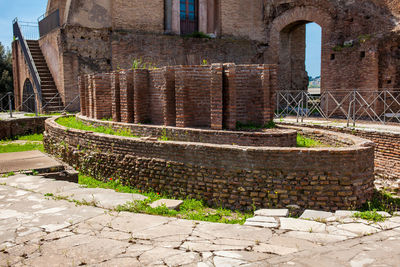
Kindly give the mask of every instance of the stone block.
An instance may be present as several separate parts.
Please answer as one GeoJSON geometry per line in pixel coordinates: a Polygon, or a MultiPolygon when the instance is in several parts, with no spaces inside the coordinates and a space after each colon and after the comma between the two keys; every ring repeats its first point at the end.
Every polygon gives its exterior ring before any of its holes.
{"type": "Polygon", "coordinates": [[[287,209],[262,209],[255,211],[255,213],[254,214],[258,216],[273,217],[287,217],[289,213],[289,210],[287,209]]]}
{"type": "Polygon", "coordinates": [[[177,200],[165,199],[161,199],[156,201],[150,204],[150,207],[155,208],[165,205],[168,209],[174,210],[178,210],[180,206],[183,202],[182,200],[177,200]]]}
{"type": "Polygon", "coordinates": [[[338,210],[335,212],[335,216],[338,217],[342,218],[347,217],[352,217],[357,211],[342,210],[338,210]]]}
{"type": "Polygon", "coordinates": [[[315,210],[305,210],[301,216],[299,217],[302,219],[309,219],[313,220],[320,219],[325,219],[333,216],[334,214],[330,212],[319,211],[315,210]]]}

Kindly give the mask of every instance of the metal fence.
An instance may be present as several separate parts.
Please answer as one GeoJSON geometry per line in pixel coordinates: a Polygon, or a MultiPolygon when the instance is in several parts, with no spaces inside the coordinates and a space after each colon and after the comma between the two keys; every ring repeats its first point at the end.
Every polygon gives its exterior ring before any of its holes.
{"type": "Polygon", "coordinates": [[[14,104],[20,101],[15,101],[14,93],[8,93],[4,94],[0,94],[0,112],[7,113],[12,117],[14,112],[18,111],[37,114],[36,116],[40,113],[60,113],[72,111],[79,111],[80,98],[79,94],[64,104],[61,99],[65,99],[63,95],[59,93],[55,95],[50,99],[41,101],[41,104],[38,104],[40,98],[36,93],[32,94],[26,94],[22,95],[22,100],[20,104],[14,104]]]}
{"type": "Polygon", "coordinates": [[[23,35],[26,40],[39,40],[39,26],[37,22],[28,22],[18,21],[21,31],[23,35]]]}
{"type": "Polygon", "coordinates": [[[389,89],[373,90],[363,89],[333,90],[323,90],[320,94],[316,95],[305,91],[278,91],[276,94],[276,103],[277,103],[275,115],[278,118],[289,116],[296,116],[298,121],[303,121],[304,118],[317,117],[328,119],[338,118],[347,120],[348,127],[351,123],[355,125],[357,121],[366,120],[384,124],[389,123],[400,123],[400,89],[389,89]]]}

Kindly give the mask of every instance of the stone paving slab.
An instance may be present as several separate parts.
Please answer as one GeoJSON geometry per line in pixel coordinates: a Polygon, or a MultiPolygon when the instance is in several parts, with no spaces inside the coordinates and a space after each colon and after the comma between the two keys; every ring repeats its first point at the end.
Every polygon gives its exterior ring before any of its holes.
{"type": "MultiPolygon", "coordinates": [[[[73,203],[63,200],[56,200],[33,191],[43,190],[42,183],[38,188],[30,189],[19,188],[26,181],[32,183],[42,181],[40,177],[26,177],[19,175],[14,177],[0,178],[0,266],[77,266],[81,265],[96,266],[324,266],[363,266],[363,264],[373,264],[381,266],[396,266],[400,260],[400,217],[393,217],[386,220],[386,230],[380,225],[353,219],[351,223],[326,223],[290,218],[275,218],[279,224],[279,228],[274,229],[184,220],[176,218],[121,212],[115,212],[91,206],[77,206],[73,203]],[[369,236],[358,237],[365,232],[369,236]],[[7,185],[14,181],[14,186],[7,185]]],[[[117,195],[108,190],[103,192],[111,198],[117,195]]],[[[84,187],[69,191],[88,192],[84,187]]],[[[46,183],[55,184],[56,181],[49,179],[46,183]]],[[[49,185],[50,190],[58,185],[49,185]]]]}
{"type": "Polygon", "coordinates": [[[289,210],[287,209],[259,209],[261,210],[257,210],[253,213],[257,216],[274,217],[287,217],[289,214],[289,210]]]}
{"type": "Polygon", "coordinates": [[[2,153],[0,153],[0,174],[5,173],[23,171],[31,170],[50,169],[58,170],[60,169],[64,169],[63,165],[58,162],[50,157],[39,151],[28,151],[26,152],[2,153]]]}
{"type": "Polygon", "coordinates": [[[299,217],[302,219],[309,219],[313,220],[320,219],[326,219],[332,217],[334,214],[330,212],[321,211],[313,210],[305,210],[301,216],[299,217]]]}
{"type": "Polygon", "coordinates": [[[183,203],[183,201],[181,200],[162,199],[161,199],[156,201],[150,204],[150,207],[155,208],[160,207],[165,205],[168,209],[176,210],[180,209],[179,208],[183,203]]]}

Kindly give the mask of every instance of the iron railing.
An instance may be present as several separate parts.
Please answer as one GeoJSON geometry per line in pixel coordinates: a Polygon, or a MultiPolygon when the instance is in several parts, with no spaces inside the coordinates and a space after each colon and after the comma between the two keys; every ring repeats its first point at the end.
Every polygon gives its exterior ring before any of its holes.
{"type": "Polygon", "coordinates": [[[57,9],[46,17],[44,16],[39,17],[38,21],[40,37],[42,37],[53,30],[60,27],[60,16],[59,9],[57,9]]]}
{"type": "Polygon", "coordinates": [[[0,112],[5,113],[9,113],[11,118],[15,110],[29,113],[33,113],[37,115],[40,113],[60,113],[70,111],[79,111],[80,95],[75,96],[64,104],[61,99],[65,99],[64,95],[58,93],[48,100],[43,100],[43,104],[40,108],[36,105],[37,93],[30,94],[26,94],[22,95],[21,103],[16,104],[15,97],[12,92],[0,95],[0,112]]]}
{"type": "Polygon", "coordinates": [[[276,94],[276,109],[275,116],[278,118],[289,116],[296,116],[298,121],[302,121],[306,118],[313,117],[319,117],[327,119],[346,119],[348,127],[351,122],[354,126],[357,121],[364,120],[372,121],[384,124],[389,123],[400,123],[400,89],[382,89],[376,90],[360,89],[338,90],[323,90],[320,95],[315,95],[305,91],[278,91],[276,94]]]}
{"type": "MultiPolygon", "coordinates": [[[[39,28],[37,23],[33,22],[28,22],[18,21],[19,26],[22,34],[23,36],[26,40],[38,40],[39,38],[39,28]]],[[[14,21],[17,20],[16,18],[14,21]]]]}
{"type": "Polygon", "coordinates": [[[41,82],[39,74],[35,64],[31,53],[28,45],[23,35],[17,18],[13,20],[13,32],[14,36],[19,42],[26,62],[28,66],[30,72],[32,76],[35,87],[36,87],[39,98],[38,97],[39,102],[42,98],[41,82]]]}

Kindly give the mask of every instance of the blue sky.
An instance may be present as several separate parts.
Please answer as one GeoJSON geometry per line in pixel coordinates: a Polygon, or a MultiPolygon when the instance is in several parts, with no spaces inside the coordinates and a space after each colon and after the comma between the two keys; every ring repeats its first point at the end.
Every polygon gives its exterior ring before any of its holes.
{"type": "Polygon", "coordinates": [[[318,24],[314,23],[310,23],[306,25],[306,68],[308,75],[313,77],[320,76],[321,58],[321,28],[318,24]]]}
{"type": "MultiPolygon", "coordinates": [[[[0,42],[5,46],[10,48],[13,37],[12,32],[12,20],[17,17],[21,21],[36,22],[38,17],[45,13],[47,2],[47,0],[0,0],[0,42]]],[[[306,54],[306,66],[309,76],[315,77],[320,75],[321,55],[321,29],[316,23],[307,24],[307,32],[306,37],[307,41],[306,54]]]]}
{"type": "Polygon", "coordinates": [[[13,38],[12,29],[12,20],[17,17],[21,21],[36,22],[38,17],[45,13],[47,4],[47,0],[0,0],[0,42],[6,47],[11,48],[11,43],[13,38]]]}

